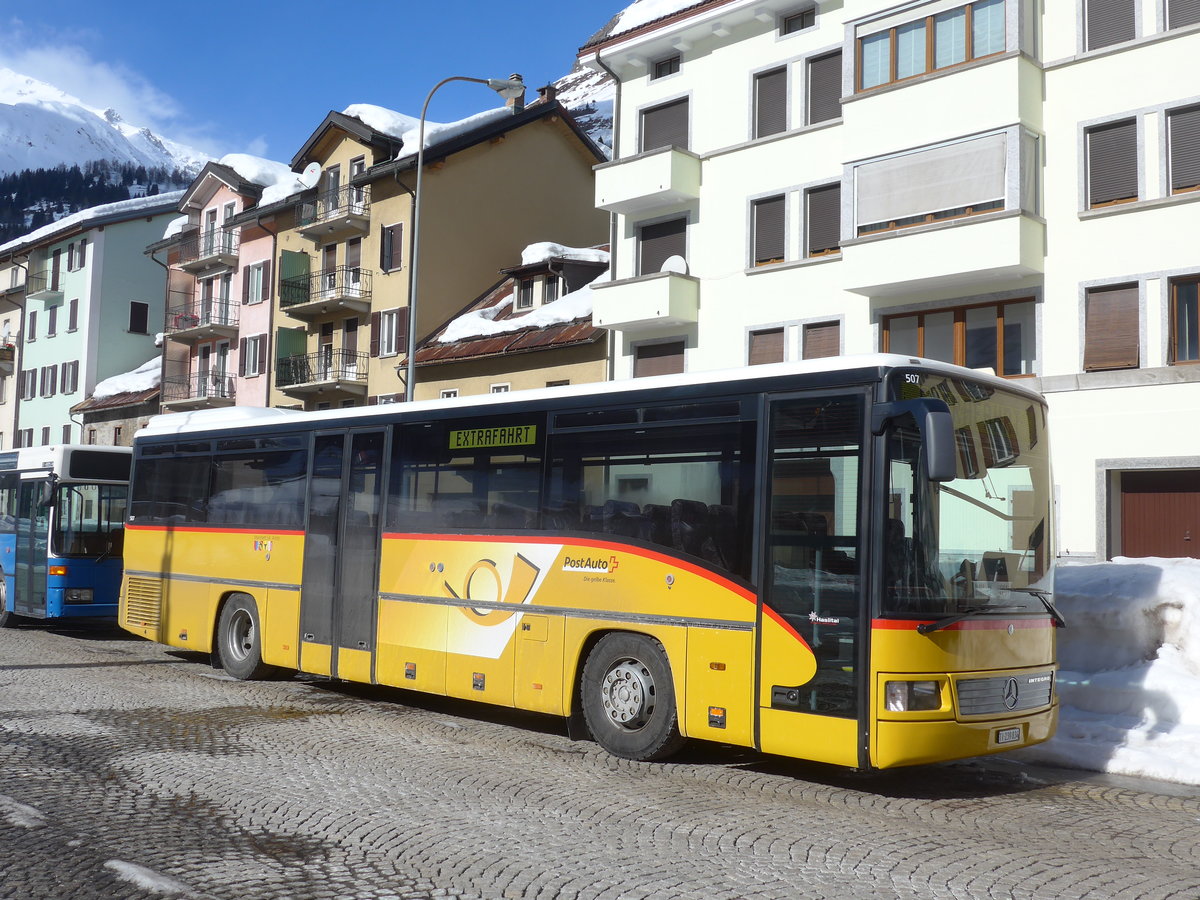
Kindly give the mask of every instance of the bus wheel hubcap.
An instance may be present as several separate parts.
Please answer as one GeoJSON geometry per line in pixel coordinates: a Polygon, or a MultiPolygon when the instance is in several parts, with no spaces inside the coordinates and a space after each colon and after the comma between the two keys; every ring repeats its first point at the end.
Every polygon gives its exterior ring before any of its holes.
{"type": "Polygon", "coordinates": [[[654,682],[647,668],[637,660],[627,659],[614,666],[605,674],[601,690],[601,700],[606,714],[613,723],[630,729],[642,726],[653,710],[654,704],[654,682]]]}
{"type": "Polygon", "coordinates": [[[244,611],[239,611],[232,620],[228,644],[233,655],[238,659],[245,659],[253,646],[253,622],[250,616],[244,611]]]}

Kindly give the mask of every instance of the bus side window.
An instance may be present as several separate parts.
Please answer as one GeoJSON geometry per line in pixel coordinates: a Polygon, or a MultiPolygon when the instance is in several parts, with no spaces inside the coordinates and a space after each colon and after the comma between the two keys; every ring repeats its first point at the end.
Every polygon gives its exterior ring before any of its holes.
{"type": "Polygon", "coordinates": [[[212,458],[209,454],[193,456],[165,457],[139,460],[139,474],[137,490],[131,501],[131,518],[136,522],[175,523],[194,523],[207,521],[206,504],[212,458]]]}

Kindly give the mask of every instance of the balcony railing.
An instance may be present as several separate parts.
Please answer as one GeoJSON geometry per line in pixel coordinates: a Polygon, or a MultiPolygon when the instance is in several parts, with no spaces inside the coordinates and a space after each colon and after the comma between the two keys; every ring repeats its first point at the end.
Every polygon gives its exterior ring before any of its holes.
{"type": "Polygon", "coordinates": [[[164,330],[166,334],[186,338],[198,338],[214,334],[229,335],[236,333],[239,324],[240,306],[227,299],[210,298],[194,300],[168,309],[166,316],[164,330]]]}
{"type": "Polygon", "coordinates": [[[206,265],[223,263],[232,264],[236,261],[240,238],[238,233],[221,230],[196,232],[182,240],[178,246],[178,263],[183,269],[199,268],[206,265]]]}
{"type": "Polygon", "coordinates": [[[342,266],[314,274],[281,279],[280,296],[280,307],[292,315],[317,314],[327,311],[331,305],[344,306],[366,311],[369,307],[372,294],[372,271],[357,267],[342,266]]]}
{"type": "Polygon", "coordinates": [[[276,374],[276,387],[283,389],[322,385],[332,383],[348,383],[366,385],[368,357],[366,353],[330,348],[325,348],[317,352],[281,358],[277,363],[276,374]]]}
{"type": "MultiPolygon", "coordinates": [[[[211,371],[206,373],[194,373],[187,376],[164,379],[162,385],[162,403],[178,403],[188,401],[222,401],[232,403],[235,398],[235,378],[229,374],[211,371]]],[[[197,405],[209,405],[204,402],[197,405]]]]}
{"type": "Polygon", "coordinates": [[[36,300],[40,299],[49,300],[61,299],[63,294],[62,287],[62,273],[51,270],[42,270],[37,272],[29,271],[26,282],[26,298],[36,300]]]}
{"type": "Polygon", "coordinates": [[[343,230],[367,230],[369,226],[370,202],[370,186],[344,187],[322,193],[313,199],[302,203],[299,210],[298,229],[307,236],[324,235],[343,230]]]}

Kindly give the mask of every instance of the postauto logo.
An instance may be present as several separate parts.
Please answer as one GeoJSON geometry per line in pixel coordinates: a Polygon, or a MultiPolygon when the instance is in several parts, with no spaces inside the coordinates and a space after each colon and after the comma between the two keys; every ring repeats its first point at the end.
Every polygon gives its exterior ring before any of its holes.
{"type": "Polygon", "coordinates": [[[620,564],[617,558],[614,554],[607,559],[587,557],[574,557],[568,556],[564,557],[562,570],[568,572],[595,573],[614,573],[620,564]]]}

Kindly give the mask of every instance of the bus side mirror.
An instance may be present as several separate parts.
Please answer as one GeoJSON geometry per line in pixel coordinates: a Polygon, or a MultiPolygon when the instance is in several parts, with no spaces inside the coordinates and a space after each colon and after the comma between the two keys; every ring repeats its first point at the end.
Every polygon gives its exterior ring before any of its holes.
{"type": "Polygon", "coordinates": [[[42,484],[40,497],[38,503],[39,508],[50,508],[54,506],[56,502],[56,483],[54,479],[46,479],[42,484]]]}
{"type": "Polygon", "coordinates": [[[895,401],[876,404],[872,411],[872,430],[875,435],[881,435],[891,421],[907,414],[912,416],[917,424],[925,451],[926,474],[930,481],[941,482],[953,480],[957,474],[957,455],[952,416],[946,402],[933,398],[919,398],[911,400],[895,401]]]}

